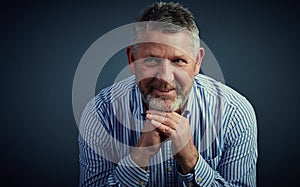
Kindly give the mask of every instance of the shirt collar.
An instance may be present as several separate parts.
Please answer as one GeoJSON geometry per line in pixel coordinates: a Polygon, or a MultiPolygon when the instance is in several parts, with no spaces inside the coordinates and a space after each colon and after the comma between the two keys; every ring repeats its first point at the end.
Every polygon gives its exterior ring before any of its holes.
{"type": "Polygon", "coordinates": [[[135,97],[137,101],[137,102],[133,104],[137,106],[136,107],[134,111],[133,110],[134,116],[137,119],[141,119],[146,120],[146,109],[143,102],[141,93],[137,85],[135,85],[135,97]]]}
{"type": "Polygon", "coordinates": [[[194,94],[194,85],[195,85],[194,83],[191,89],[186,103],[183,108],[181,115],[187,118],[190,118],[191,113],[194,101],[195,101],[194,94]]]}

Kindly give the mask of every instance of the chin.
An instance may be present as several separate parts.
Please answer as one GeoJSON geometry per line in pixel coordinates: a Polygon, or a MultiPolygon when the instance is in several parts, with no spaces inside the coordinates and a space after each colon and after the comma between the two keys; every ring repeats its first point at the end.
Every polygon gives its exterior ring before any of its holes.
{"type": "Polygon", "coordinates": [[[173,100],[166,100],[159,98],[153,98],[152,96],[148,95],[147,96],[145,100],[145,101],[148,106],[150,110],[155,110],[165,112],[173,112],[181,108],[183,101],[182,96],[178,96],[177,98],[172,101],[173,100]]]}

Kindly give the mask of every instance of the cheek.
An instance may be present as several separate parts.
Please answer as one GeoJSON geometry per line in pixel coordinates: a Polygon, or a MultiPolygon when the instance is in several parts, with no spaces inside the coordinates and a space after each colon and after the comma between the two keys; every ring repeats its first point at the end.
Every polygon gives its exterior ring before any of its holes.
{"type": "Polygon", "coordinates": [[[183,70],[179,71],[178,71],[174,73],[176,81],[182,88],[182,89],[186,90],[184,89],[189,89],[193,83],[194,79],[194,77],[193,72],[185,71],[181,71],[183,70]]]}
{"type": "Polygon", "coordinates": [[[142,79],[137,82],[140,90],[143,95],[148,94],[150,92],[151,88],[151,82],[154,80],[151,78],[144,78],[146,79],[142,79]]]}
{"type": "Polygon", "coordinates": [[[142,80],[151,78],[155,77],[156,74],[156,70],[153,68],[146,68],[140,65],[136,65],[135,68],[135,74],[137,81],[141,81],[142,80]]]}

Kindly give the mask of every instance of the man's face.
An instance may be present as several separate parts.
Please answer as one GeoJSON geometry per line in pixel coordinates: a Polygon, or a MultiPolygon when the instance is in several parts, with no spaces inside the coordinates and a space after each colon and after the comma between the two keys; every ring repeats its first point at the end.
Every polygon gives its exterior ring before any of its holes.
{"type": "Polygon", "coordinates": [[[156,41],[154,42],[148,42],[140,44],[134,57],[129,50],[128,57],[131,71],[135,74],[138,85],[142,95],[143,100],[147,104],[149,109],[168,112],[175,111],[181,108],[186,101],[192,86],[194,78],[194,75],[198,74],[200,68],[200,64],[203,56],[203,50],[197,58],[195,58],[192,52],[190,37],[185,32],[173,33],[163,33],[159,31],[143,32],[142,37],[147,41],[156,41]]]}

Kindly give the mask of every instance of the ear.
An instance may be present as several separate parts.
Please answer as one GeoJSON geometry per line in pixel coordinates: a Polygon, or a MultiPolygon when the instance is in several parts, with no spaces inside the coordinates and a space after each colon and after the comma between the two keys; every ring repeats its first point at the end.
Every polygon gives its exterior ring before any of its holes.
{"type": "Polygon", "coordinates": [[[129,67],[132,74],[135,74],[134,59],[133,54],[133,50],[132,46],[128,46],[130,47],[127,47],[126,51],[129,67]]]}
{"type": "Polygon", "coordinates": [[[199,74],[202,61],[205,54],[204,48],[199,48],[198,54],[196,60],[196,65],[194,73],[195,76],[199,74]]]}

